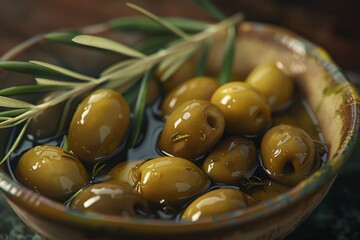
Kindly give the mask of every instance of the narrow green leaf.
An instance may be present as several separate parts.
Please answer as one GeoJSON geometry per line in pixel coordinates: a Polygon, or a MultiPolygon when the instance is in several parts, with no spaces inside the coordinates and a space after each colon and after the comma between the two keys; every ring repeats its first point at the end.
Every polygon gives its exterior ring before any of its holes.
{"type": "Polygon", "coordinates": [[[66,122],[69,115],[69,112],[74,98],[70,98],[66,103],[63,109],[63,110],[60,121],[58,125],[57,131],[56,135],[59,135],[63,130],[64,132],[66,122]]]}
{"type": "Polygon", "coordinates": [[[92,170],[92,177],[93,179],[96,178],[96,177],[106,165],[104,162],[98,161],[100,162],[97,162],[94,166],[92,170]]]}
{"type": "Polygon", "coordinates": [[[27,109],[16,109],[12,110],[4,111],[0,112],[0,117],[11,117],[18,116],[18,115],[23,113],[29,110],[27,109]]]}
{"type": "Polygon", "coordinates": [[[12,153],[13,153],[21,141],[31,120],[31,118],[27,120],[21,130],[11,147],[5,155],[0,162],[0,165],[2,165],[11,154],[12,153]]]}
{"type": "Polygon", "coordinates": [[[129,60],[124,60],[116,63],[110,66],[103,71],[101,72],[100,76],[103,76],[111,73],[122,68],[131,64],[134,63],[135,59],[127,59],[129,60]]]}
{"type": "Polygon", "coordinates": [[[128,56],[138,58],[142,58],[146,56],[140,52],[137,51],[127,46],[115,41],[109,39],[96,36],[86,35],[78,35],[71,40],[74,42],[83,45],[98,48],[107,50],[119,53],[128,56]]]}
{"type": "Polygon", "coordinates": [[[51,79],[39,78],[35,78],[35,82],[36,81],[38,85],[51,86],[55,86],[71,88],[77,87],[82,85],[85,83],[79,82],[74,82],[60,81],[51,79]]]}
{"type": "Polygon", "coordinates": [[[134,9],[143,14],[149,18],[153,20],[167,29],[180,37],[184,39],[188,39],[189,37],[186,33],[179,28],[169,22],[164,19],[161,18],[142,8],[134,4],[129,3],[126,5],[134,9]]]}
{"type": "Polygon", "coordinates": [[[135,48],[139,51],[144,53],[145,54],[152,54],[162,49],[166,48],[167,45],[175,40],[180,39],[176,36],[166,35],[162,35],[152,38],[151,38],[135,46],[135,48]]]}
{"type": "Polygon", "coordinates": [[[226,18],[226,17],[215,5],[210,2],[210,0],[195,0],[193,1],[197,4],[211,16],[215,19],[218,20],[222,20],[226,18]]]}
{"type": "Polygon", "coordinates": [[[208,60],[209,56],[210,48],[212,44],[212,42],[209,38],[207,41],[205,41],[203,46],[202,47],[200,55],[199,60],[196,71],[196,76],[204,76],[206,67],[208,60]]]}
{"type": "Polygon", "coordinates": [[[143,119],[146,103],[146,96],[147,92],[148,82],[149,79],[152,75],[154,71],[154,67],[153,70],[146,71],[141,81],[141,85],[139,91],[138,96],[135,107],[133,120],[132,123],[130,135],[128,145],[129,148],[133,148],[136,144],[139,137],[143,119]]]}
{"type": "Polygon", "coordinates": [[[14,61],[0,61],[0,68],[2,68],[10,71],[28,74],[32,75],[45,77],[62,78],[64,77],[64,74],[49,68],[44,67],[30,62],[14,61]]]}
{"type": "Polygon", "coordinates": [[[83,189],[82,187],[81,189],[80,189],[75,193],[67,200],[64,202],[64,204],[65,206],[69,204],[80,194],[83,189]]]}
{"type": "MultiPolygon", "coordinates": [[[[122,18],[118,18],[110,20],[107,24],[113,29],[118,29],[124,31],[146,33],[166,33],[169,31],[163,27],[156,22],[150,19],[142,17],[126,17],[122,18]]],[[[162,17],[164,18],[161,18],[173,25],[182,30],[186,32],[199,32],[205,30],[209,25],[209,24],[199,21],[183,18],[162,17]]]]}
{"type": "Polygon", "coordinates": [[[45,39],[53,41],[75,46],[78,44],[76,44],[71,40],[78,35],[80,34],[75,32],[71,33],[67,32],[53,32],[51,33],[45,34],[44,37],[45,39]]]}
{"type": "Polygon", "coordinates": [[[63,140],[60,147],[67,151],[69,151],[68,140],[68,139],[67,135],[64,135],[63,138],[63,140]]]}
{"type": "Polygon", "coordinates": [[[0,96],[0,105],[1,107],[16,108],[22,109],[27,108],[27,109],[36,107],[34,105],[23,101],[11,98],[5,97],[0,96]]]}
{"type": "Polygon", "coordinates": [[[232,27],[228,29],[228,36],[225,45],[224,54],[221,68],[219,76],[219,80],[220,84],[224,84],[230,81],[232,76],[233,64],[235,49],[236,35],[236,31],[234,27],[232,27]]]}
{"type": "Polygon", "coordinates": [[[26,85],[24,86],[19,86],[11,87],[3,89],[0,90],[0,95],[3,96],[7,96],[22,95],[38,93],[43,92],[48,92],[58,90],[64,90],[71,89],[71,87],[67,86],[59,86],[39,85],[26,85]]]}
{"type": "Polygon", "coordinates": [[[76,72],[65,68],[48,63],[39,61],[30,61],[30,63],[35,64],[40,66],[51,70],[66,76],[80,80],[87,81],[94,81],[97,80],[89,76],[82,74],[76,72]]]}
{"type": "Polygon", "coordinates": [[[137,99],[141,85],[142,82],[140,78],[139,80],[135,81],[133,85],[131,86],[124,92],[123,93],[124,98],[126,99],[130,106],[131,104],[137,99]]]}

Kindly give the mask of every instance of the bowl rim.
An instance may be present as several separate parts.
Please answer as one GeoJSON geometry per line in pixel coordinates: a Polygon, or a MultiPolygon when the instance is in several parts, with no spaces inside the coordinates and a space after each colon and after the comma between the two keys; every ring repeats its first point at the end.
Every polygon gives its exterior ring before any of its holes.
{"type": "MultiPolygon", "coordinates": [[[[341,144],[335,155],[323,166],[308,178],[302,181],[285,193],[244,210],[240,210],[217,216],[216,218],[205,218],[196,222],[175,221],[152,219],[143,219],[113,216],[84,212],[66,208],[65,206],[40,195],[16,182],[2,170],[0,172],[0,189],[3,194],[8,200],[16,202],[22,208],[32,208],[36,214],[46,217],[50,217],[48,213],[54,211],[54,217],[59,221],[70,224],[92,225],[92,226],[116,228],[120,226],[127,227],[135,231],[140,228],[144,231],[149,233],[156,231],[156,227],[161,227],[163,230],[162,234],[174,233],[178,233],[182,231],[186,228],[195,231],[201,231],[210,229],[217,229],[250,222],[278,213],[291,206],[298,203],[308,196],[315,194],[317,190],[325,188],[330,181],[332,183],[338,173],[343,166],[350,158],[356,147],[359,137],[360,120],[359,116],[360,108],[360,99],[355,89],[350,83],[339,67],[332,61],[326,51],[320,47],[291,31],[285,28],[266,23],[252,22],[246,21],[240,24],[240,27],[262,34],[266,33],[275,34],[288,37],[293,41],[304,49],[306,55],[310,56],[322,66],[326,72],[330,73],[332,77],[337,84],[345,84],[346,89],[351,97],[352,101],[349,106],[351,116],[349,119],[346,137],[341,144]]],[[[36,35],[11,49],[0,58],[2,60],[10,60],[43,40],[43,35],[36,35]]],[[[103,33],[107,31],[112,30],[105,24],[97,24],[75,30],[85,34],[103,33]]],[[[11,205],[16,211],[16,206],[11,205]]]]}

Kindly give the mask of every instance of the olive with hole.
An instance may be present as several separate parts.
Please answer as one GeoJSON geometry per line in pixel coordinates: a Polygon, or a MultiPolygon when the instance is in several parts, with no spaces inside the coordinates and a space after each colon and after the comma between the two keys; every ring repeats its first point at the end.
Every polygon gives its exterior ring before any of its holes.
{"type": "Polygon", "coordinates": [[[255,201],[250,196],[238,190],[230,188],[222,188],[213,190],[202,195],[190,203],[182,214],[181,219],[194,222],[202,218],[218,216],[224,214],[234,211],[246,208],[252,205],[255,201]]]}
{"type": "Polygon", "coordinates": [[[251,85],[264,95],[272,110],[281,110],[288,106],[291,102],[293,98],[294,82],[292,78],[284,73],[284,71],[279,67],[283,66],[278,62],[272,63],[266,63],[258,66],[250,72],[245,81],[246,82],[251,85]]]}
{"type": "Polygon", "coordinates": [[[233,135],[257,135],[265,130],[271,124],[271,113],[270,108],[265,99],[265,98],[250,85],[243,82],[231,82],[225,84],[216,90],[211,98],[211,102],[221,110],[224,116],[226,125],[226,131],[233,135]]]}
{"type": "Polygon", "coordinates": [[[16,179],[21,183],[31,189],[43,195],[56,200],[63,201],[69,198],[73,194],[83,187],[90,180],[87,172],[81,161],[76,158],[73,154],[57,146],[44,146],[40,145],[30,149],[22,155],[16,167],[15,172],[16,179]]]}
{"type": "Polygon", "coordinates": [[[197,100],[203,100],[210,101],[211,97],[214,92],[220,85],[218,81],[214,79],[209,77],[202,76],[200,77],[196,77],[188,80],[176,88],[167,95],[164,100],[161,106],[162,114],[166,119],[178,106],[187,101],[196,99],[197,100]]]}
{"type": "Polygon", "coordinates": [[[98,183],[87,187],[80,192],[70,204],[70,208],[84,211],[110,215],[135,217],[138,216],[151,216],[150,209],[146,200],[137,192],[129,186],[124,184],[119,184],[107,182],[102,183],[98,183]]]}
{"type": "Polygon", "coordinates": [[[113,167],[107,175],[106,180],[107,181],[109,181],[119,183],[123,183],[127,184],[133,188],[135,184],[134,179],[132,173],[135,169],[139,168],[140,166],[144,161],[145,160],[135,160],[133,161],[127,161],[120,163],[113,167]]]}
{"type": "Polygon", "coordinates": [[[286,185],[293,185],[309,176],[316,165],[315,148],[312,138],[303,130],[299,128],[281,124],[270,129],[264,136],[261,143],[261,150],[262,164],[269,177],[274,180],[286,185]]]}
{"type": "Polygon", "coordinates": [[[162,132],[159,138],[158,145],[159,149],[167,154],[188,159],[189,160],[193,160],[204,154],[220,140],[224,131],[225,123],[224,118],[220,110],[214,105],[207,101],[199,100],[191,100],[193,101],[188,101],[179,106],[169,117],[166,121],[162,132]]]}
{"type": "Polygon", "coordinates": [[[202,165],[202,169],[211,178],[213,182],[218,183],[222,183],[232,185],[239,185],[242,179],[249,177],[253,175],[257,167],[257,152],[256,148],[254,144],[251,140],[241,137],[228,137],[223,139],[219,145],[207,155],[202,165]]]}
{"type": "Polygon", "coordinates": [[[102,89],[94,92],[84,99],[78,107],[72,119],[68,134],[68,139],[69,149],[84,162],[94,163],[95,159],[111,153],[118,148],[125,141],[130,119],[130,112],[129,107],[125,99],[118,93],[112,90],[102,89]]]}
{"type": "Polygon", "coordinates": [[[193,163],[185,159],[176,157],[160,157],[146,161],[133,171],[133,177],[136,181],[135,189],[146,199],[159,206],[167,206],[175,208],[180,206],[190,199],[206,191],[210,183],[205,173],[193,163]]]}

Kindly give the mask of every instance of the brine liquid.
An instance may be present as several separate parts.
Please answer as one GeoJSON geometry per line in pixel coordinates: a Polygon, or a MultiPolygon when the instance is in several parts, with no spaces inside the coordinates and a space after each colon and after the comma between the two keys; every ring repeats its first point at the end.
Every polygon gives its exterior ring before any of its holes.
{"type": "MultiPolygon", "coordinates": [[[[163,128],[164,122],[161,116],[160,107],[161,99],[158,99],[153,106],[147,107],[141,134],[140,139],[135,147],[126,151],[124,150],[124,146],[114,155],[110,157],[104,157],[105,167],[102,172],[90,181],[94,182],[99,182],[105,179],[108,171],[117,164],[124,161],[146,160],[166,155],[157,148],[158,138],[163,128]]],[[[304,129],[313,139],[315,144],[317,156],[317,165],[314,170],[324,164],[327,158],[327,148],[324,142],[324,139],[314,114],[310,110],[309,106],[305,99],[297,95],[292,104],[288,109],[282,112],[272,114],[273,126],[281,123],[290,125],[304,129]]],[[[238,189],[250,195],[258,202],[272,198],[288,190],[290,187],[279,184],[270,180],[263,169],[259,163],[254,175],[249,181],[249,185],[229,186],[212,183],[208,191],[216,188],[227,187],[238,189]]],[[[13,173],[20,156],[27,150],[38,145],[49,145],[62,146],[63,142],[64,136],[60,136],[43,140],[38,140],[34,139],[30,136],[25,136],[16,151],[12,153],[7,162],[8,170],[11,176],[16,180],[13,173]]],[[[164,219],[178,219],[182,211],[191,200],[180,209],[172,209],[168,207],[153,207],[154,214],[159,218],[164,219]]],[[[256,138],[252,138],[259,152],[259,148],[262,136],[256,138]]],[[[195,162],[201,169],[201,163],[205,155],[196,160],[195,162]]],[[[18,132],[15,128],[12,135],[13,140],[18,132]]],[[[92,166],[87,166],[89,173],[92,173],[92,166]]],[[[260,160],[260,153],[258,155],[260,160]]]]}

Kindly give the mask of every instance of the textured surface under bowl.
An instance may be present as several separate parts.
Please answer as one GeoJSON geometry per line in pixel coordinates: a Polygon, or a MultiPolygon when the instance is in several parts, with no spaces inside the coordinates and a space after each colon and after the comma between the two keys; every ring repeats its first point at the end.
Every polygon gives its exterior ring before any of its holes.
{"type": "MultiPolygon", "coordinates": [[[[266,25],[254,23],[243,23],[239,29],[239,36],[237,44],[236,75],[240,78],[244,76],[256,65],[273,60],[280,60],[284,65],[286,70],[296,78],[299,86],[305,94],[319,121],[324,133],[329,149],[329,159],[327,164],[309,178],[299,184],[287,193],[246,210],[238,211],[211,219],[207,219],[193,224],[164,221],[146,220],[112,217],[65,210],[63,206],[40,196],[16,183],[4,172],[0,172],[0,187],[7,200],[20,217],[34,230],[45,237],[51,239],[62,239],[66,236],[72,239],[112,239],[116,238],[133,239],[238,239],[242,238],[251,239],[268,239],[281,238],[290,232],[307,217],[320,202],[331,186],[338,172],[349,158],[358,138],[358,122],[359,100],[355,91],[338,68],[330,60],[326,53],[312,44],[285,30],[266,25]]],[[[33,59],[51,61],[59,64],[59,59],[66,59],[78,71],[86,72],[90,69],[100,69],[99,60],[106,57],[91,52],[47,43],[36,38],[24,49],[18,48],[4,56],[9,59],[33,59]],[[53,59],[50,52],[56,49],[60,54],[60,58],[53,59]],[[78,61],[84,57],[89,61],[78,61]]],[[[32,79],[5,72],[0,72],[1,88],[12,84],[5,79],[18,79],[26,83],[32,79]]],[[[5,145],[7,139],[5,131],[1,131],[0,144],[5,145]]],[[[218,64],[215,60],[212,67],[216,68],[218,64]]],[[[222,58],[212,56],[213,60],[222,58]]]]}

